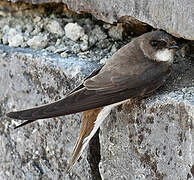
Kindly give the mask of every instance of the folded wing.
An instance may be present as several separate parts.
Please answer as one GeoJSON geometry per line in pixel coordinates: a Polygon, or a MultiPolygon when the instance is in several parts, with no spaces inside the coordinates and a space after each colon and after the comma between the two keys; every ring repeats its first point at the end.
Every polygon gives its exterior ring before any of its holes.
{"type": "Polygon", "coordinates": [[[165,75],[170,72],[169,67],[165,64],[151,63],[147,63],[145,68],[144,66],[144,71],[140,74],[135,73],[133,74],[130,70],[123,74],[123,72],[117,73],[120,72],[116,69],[110,72],[100,68],[89,76],[84,82],[84,83],[77,88],[65,98],[53,103],[34,108],[21,111],[13,112],[8,113],[7,116],[14,119],[29,120],[18,126],[19,127],[27,124],[39,119],[49,118],[54,117],[66,115],[83,111],[104,106],[108,105],[128,99],[134,97],[143,95],[145,93],[150,93],[146,91],[152,91],[161,85],[162,85],[167,76],[165,75]],[[111,72],[111,78],[109,75],[111,72]]]}

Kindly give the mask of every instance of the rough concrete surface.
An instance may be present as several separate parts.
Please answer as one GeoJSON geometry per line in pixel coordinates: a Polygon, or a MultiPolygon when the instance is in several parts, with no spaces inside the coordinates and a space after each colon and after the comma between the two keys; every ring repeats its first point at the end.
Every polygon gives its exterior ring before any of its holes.
{"type": "Polygon", "coordinates": [[[174,71],[171,77],[168,81],[166,85],[150,97],[142,100],[135,100],[128,103],[122,108],[116,108],[106,120],[101,127],[100,139],[101,149],[101,158],[100,169],[101,175],[104,179],[125,180],[152,180],[189,180],[194,179],[194,154],[193,152],[194,146],[194,81],[193,77],[194,71],[194,64],[193,60],[190,61],[181,59],[174,64],[174,71]]]}
{"type": "MultiPolygon", "coordinates": [[[[194,160],[193,150],[194,146],[193,142],[194,134],[193,132],[194,110],[193,104],[189,104],[189,102],[182,102],[178,101],[167,94],[147,100],[142,102],[140,106],[136,105],[126,111],[122,110],[115,110],[103,125],[100,138],[101,148],[101,155],[102,159],[100,165],[100,171],[103,178],[108,180],[111,177],[115,177],[111,179],[149,180],[151,179],[164,180],[180,180],[193,179],[194,177],[193,169],[194,163],[193,158],[194,160]]],[[[172,95],[178,96],[173,93],[172,95]]]]}
{"type": "Polygon", "coordinates": [[[94,62],[80,61],[79,59],[69,58],[61,58],[60,55],[44,54],[43,52],[17,48],[15,49],[0,45],[0,131],[0,179],[4,180],[17,179],[87,179],[91,179],[89,166],[85,157],[75,165],[72,171],[68,176],[65,172],[65,169],[72,152],[74,146],[79,132],[80,122],[80,114],[73,115],[47,120],[41,120],[38,122],[17,130],[13,129],[15,125],[21,122],[9,119],[5,117],[5,113],[11,110],[17,110],[31,107],[54,101],[62,97],[73,88],[89,73],[98,65],[94,62]]]}
{"type": "Polygon", "coordinates": [[[66,3],[69,8],[77,12],[85,12],[93,14],[97,18],[109,23],[118,22],[122,17],[129,16],[134,18],[140,21],[148,24],[156,28],[165,30],[170,33],[187,39],[194,40],[194,13],[193,15],[194,7],[194,1],[186,0],[181,1],[179,0],[157,1],[151,1],[143,0],[145,1],[137,0],[119,0],[121,1],[113,0],[89,0],[91,1],[85,0],[50,0],[8,0],[15,3],[20,1],[24,2],[28,2],[36,4],[50,2],[58,2],[56,3],[62,2],[66,3]]]}

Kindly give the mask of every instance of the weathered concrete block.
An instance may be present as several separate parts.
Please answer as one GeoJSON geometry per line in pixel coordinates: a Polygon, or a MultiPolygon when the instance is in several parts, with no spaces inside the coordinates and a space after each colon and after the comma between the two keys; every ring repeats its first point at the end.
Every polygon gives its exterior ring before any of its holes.
{"type": "Polygon", "coordinates": [[[86,158],[84,158],[74,166],[73,171],[68,175],[64,172],[78,136],[80,124],[80,114],[71,115],[48,120],[42,120],[20,129],[14,131],[13,127],[20,122],[16,121],[7,118],[4,114],[10,110],[18,110],[23,108],[27,108],[53,101],[63,97],[66,93],[72,89],[89,73],[97,66],[97,64],[85,61],[81,61],[75,58],[61,58],[60,55],[46,54],[40,51],[35,51],[28,49],[17,48],[15,49],[0,45],[0,147],[0,179],[58,179],[91,179],[90,174],[90,169],[86,158]]]}
{"type": "Polygon", "coordinates": [[[179,101],[178,99],[170,97],[174,95],[177,96],[177,94],[165,94],[154,98],[141,101],[141,105],[134,105],[129,106],[127,111],[116,109],[104,123],[102,127],[102,130],[100,138],[102,159],[100,165],[100,170],[101,174],[104,179],[134,179],[149,180],[151,179],[176,180],[180,179],[185,180],[194,178],[193,168],[194,164],[193,158],[194,158],[193,150],[194,146],[193,140],[194,136],[193,130],[194,116],[194,104],[190,102],[179,101]]]}
{"type": "Polygon", "coordinates": [[[194,179],[194,155],[193,151],[194,147],[194,128],[194,85],[193,76],[194,70],[193,61],[182,60],[175,62],[173,74],[166,85],[150,97],[142,100],[130,102],[122,108],[116,108],[106,120],[101,127],[100,139],[101,149],[101,158],[100,168],[101,176],[105,179],[123,179],[138,180],[136,179],[147,180],[153,179],[162,180],[179,180],[194,179]]]}
{"type": "Polygon", "coordinates": [[[17,2],[21,1],[24,2],[28,2],[36,4],[50,2],[58,2],[56,3],[62,2],[66,3],[69,8],[77,12],[88,12],[92,14],[99,19],[109,23],[118,22],[122,17],[129,16],[134,18],[142,22],[144,22],[156,28],[162,29],[176,36],[185,38],[186,39],[194,40],[194,13],[193,15],[194,7],[194,1],[185,0],[181,1],[176,0],[160,1],[151,1],[143,0],[145,1],[135,0],[122,0],[118,1],[108,0],[104,1],[104,0],[71,0],[8,0],[12,2],[17,2]]]}

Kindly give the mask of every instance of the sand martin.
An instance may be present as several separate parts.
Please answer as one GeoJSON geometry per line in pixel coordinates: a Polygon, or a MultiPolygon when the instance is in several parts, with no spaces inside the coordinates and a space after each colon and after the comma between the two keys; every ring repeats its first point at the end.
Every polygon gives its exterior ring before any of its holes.
{"type": "Polygon", "coordinates": [[[144,34],[134,39],[129,43],[120,49],[107,61],[105,65],[95,70],[85,79],[81,85],[76,88],[64,98],[53,103],[25,110],[14,112],[9,112],[7,116],[14,119],[28,120],[15,128],[23,126],[39,119],[42,119],[61,116],[84,111],[82,115],[82,123],[79,137],[78,138],[77,143],[74,149],[70,163],[71,167],[80,156],[92,137],[96,132],[103,121],[108,115],[112,108],[131,98],[147,96],[162,85],[168,77],[171,71],[171,67],[176,49],[178,48],[177,44],[172,36],[163,31],[152,31],[144,34]]]}

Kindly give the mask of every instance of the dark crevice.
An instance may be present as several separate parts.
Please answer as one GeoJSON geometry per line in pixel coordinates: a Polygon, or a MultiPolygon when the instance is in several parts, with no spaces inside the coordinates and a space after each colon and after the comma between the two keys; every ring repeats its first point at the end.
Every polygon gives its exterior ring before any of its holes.
{"type": "Polygon", "coordinates": [[[87,157],[87,159],[89,163],[91,170],[91,172],[92,180],[100,180],[102,179],[99,171],[99,165],[101,158],[100,149],[99,132],[99,128],[98,130],[90,141],[89,144],[88,152],[87,157]]]}

